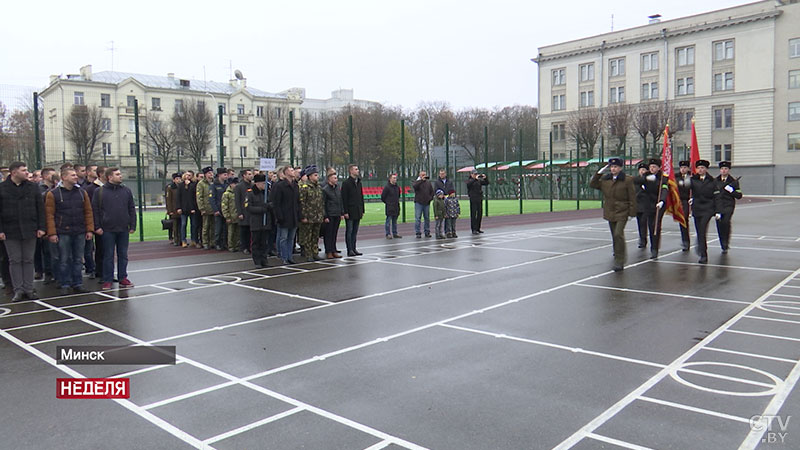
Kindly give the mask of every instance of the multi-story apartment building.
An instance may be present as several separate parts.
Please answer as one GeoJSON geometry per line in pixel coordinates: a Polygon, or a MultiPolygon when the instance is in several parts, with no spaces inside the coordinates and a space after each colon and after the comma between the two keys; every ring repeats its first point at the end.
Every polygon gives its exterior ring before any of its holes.
{"type": "Polygon", "coordinates": [[[367,109],[380,105],[381,103],[367,100],[354,99],[354,89],[339,89],[332,92],[330,98],[326,99],[318,99],[304,98],[301,108],[304,113],[309,113],[316,114],[334,112],[341,110],[349,106],[367,109]]]}
{"type": "MultiPolygon", "coordinates": [[[[576,144],[567,131],[570,113],[586,108],[604,108],[619,101],[636,106],[652,102],[669,102],[677,112],[670,126],[678,131],[673,138],[676,149],[689,142],[690,119],[695,118],[700,156],[713,162],[731,160],[746,192],[756,194],[800,194],[800,25],[800,5],[797,0],[785,1],[769,0],[662,22],[656,19],[643,26],[542,47],[534,61],[538,64],[541,154],[548,157],[549,131],[553,133],[553,156],[565,157],[576,144]]],[[[641,137],[631,128],[628,141],[635,157],[640,154],[641,137]]]]}
{"type": "MultiPolygon", "coordinates": [[[[75,147],[70,141],[64,127],[65,118],[69,116],[73,105],[97,106],[104,114],[103,128],[105,132],[94,155],[94,160],[118,164],[125,169],[135,167],[134,101],[138,99],[140,124],[140,145],[147,176],[156,176],[160,166],[151,152],[143,120],[149,112],[164,116],[160,120],[169,121],[173,113],[189,101],[201,102],[218,121],[218,107],[222,107],[225,164],[229,167],[257,167],[259,156],[265,155],[265,133],[270,132],[285,139],[274,139],[283,149],[279,163],[289,161],[289,140],[287,136],[289,112],[293,112],[296,126],[301,118],[300,106],[304,96],[304,90],[295,88],[279,93],[270,93],[247,86],[245,79],[235,79],[227,83],[201,81],[177,78],[172,74],[157,76],[108,71],[93,73],[90,65],[81,68],[79,75],[52,76],[48,87],[40,93],[45,123],[46,161],[72,160],[75,155],[75,147]]],[[[207,151],[203,164],[219,161],[219,127],[216,125],[214,138],[207,151]]],[[[192,160],[182,151],[182,168],[192,167],[192,160]]],[[[299,133],[295,133],[295,146],[299,146],[299,133]]],[[[177,161],[168,167],[176,169],[177,161]]]]}

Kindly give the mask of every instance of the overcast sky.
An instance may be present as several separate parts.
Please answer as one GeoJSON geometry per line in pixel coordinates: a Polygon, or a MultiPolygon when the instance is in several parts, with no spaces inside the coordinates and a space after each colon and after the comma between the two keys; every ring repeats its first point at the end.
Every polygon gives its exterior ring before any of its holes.
{"type": "Polygon", "coordinates": [[[454,107],[489,107],[518,104],[536,105],[536,64],[531,61],[538,47],[611,31],[612,19],[616,30],[647,24],[647,15],[660,13],[664,20],[734,6],[743,2],[721,0],[623,1],[581,1],[545,2],[498,0],[409,0],[393,2],[375,0],[191,1],[140,1],[124,3],[90,0],[67,2],[8,1],[3,8],[3,25],[0,29],[0,84],[45,87],[51,74],[77,73],[81,65],[92,64],[95,72],[112,69],[111,44],[114,40],[114,70],[161,75],[174,72],[177,77],[228,81],[231,67],[242,71],[251,86],[274,92],[293,87],[304,87],[308,97],[326,98],[337,88],[354,88],[356,97],[411,108],[423,101],[447,101],[454,107]]]}

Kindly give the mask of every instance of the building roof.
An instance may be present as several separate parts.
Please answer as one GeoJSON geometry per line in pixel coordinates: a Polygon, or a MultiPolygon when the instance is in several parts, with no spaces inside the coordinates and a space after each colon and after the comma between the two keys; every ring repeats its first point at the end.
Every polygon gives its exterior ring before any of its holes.
{"type": "MultiPolygon", "coordinates": [[[[242,89],[227,83],[189,79],[189,86],[181,86],[181,80],[186,80],[179,77],[175,77],[151,75],[111,71],[102,71],[92,74],[91,80],[79,79],[81,81],[99,82],[113,84],[119,84],[128,79],[133,79],[147,87],[183,91],[190,91],[202,93],[208,92],[228,95],[232,95],[242,89]]],[[[279,98],[283,99],[287,98],[287,93],[271,93],[250,87],[245,87],[243,90],[254,96],[258,97],[279,98]]]]}

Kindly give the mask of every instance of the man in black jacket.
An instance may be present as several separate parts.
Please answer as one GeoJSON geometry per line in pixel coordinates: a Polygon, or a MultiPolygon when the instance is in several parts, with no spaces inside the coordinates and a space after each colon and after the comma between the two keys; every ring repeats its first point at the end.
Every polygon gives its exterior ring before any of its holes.
{"type": "Polygon", "coordinates": [[[248,222],[247,230],[250,230],[251,238],[247,239],[251,242],[251,252],[254,263],[257,268],[264,268],[268,266],[267,243],[267,238],[268,232],[271,227],[271,221],[269,217],[269,195],[266,185],[266,176],[261,174],[256,174],[253,178],[253,182],[252,187],[245,192],[243,203],[243,210],[246,214],[248,222]]]}
{"type": "Polygon", "coordinates": [[[742,198],[742,194],[738,180],[729,175],[731,164],[728,160],[719,162],[720,174],[716,179],[718,194],[716,216],[718,233],[723,254],[728,253],[731,231],[731,220],[734,212],[736,200],[742,198]]]}
{"type": "Polygon", "coordinates": [[[637,212],[636,216],[639,239],[638,248],[642,249],[647,247],[648,237],[648,233],[647,220],[644,215],[644,211],[648,209],[648,194],[636,180],[643,179],[650,172],[646,162],[640,162],[637,167],[638,173],[638,177],[634,177],[634,180],[636,188],[636,198],[637,212]]]}
{"type": "Polygon", "coordinates": [[[690,238],[688,226],[688,219],[690,210],[688,201],[690,197],[691,179],[690,161],[679,161],[679,172],[676,177],[679,195],[681,201],[683,213],[686,218],[687,227],[685,227],[681,224],[679,224],[682,242],[682,250],[685,252],[689,250],[690,244],[690,238]]]}
{"type": "Polygon", "coordinates": [[[415,234],[417,238],[421,238],[423,229],[426,238],[430,238],[430,203],[433,199],[434,193],[433,187],[425,170],[419,172],[418,179],[411,185],[415,193],[414,199],[415,205],[415,234]]]}
{"type": "Polygon", "coordinates": [[[446,169],[440,168],[438,172],[438,179],[433,182],[433,187],[434,191],[438,190],[442,190],[446,194],[450,192],[455,190],[454,184],[452,180],[447,177],[446,169]]]}
{"type": "Polygon", "coordinates": [[[386,217],[385,226],[385,234],[387,239],[402,238],[397,231],[397,220],[400,213],[401,190],[397,183],[397,174],[391,174],[388,179],[387,184],[385,185],[381,194],[381,200],[385,205],[385,213],[386,217]]]}
{"type": "Polygon", "coordinates": [[[363,254],[357,251],[357,235],[360,221],[364,213],[364,202],[362,185],[358,166],[352,164],[348,166],[349,178],[342,183],[341,192],[346,226],[345,237],[348,256],[359,256],[363,254]]]}
{"type": "Polygon", "coordinates": [[[244,206],[246,193],[252,188],[253,171],[248,169],[242,169],[240,172],[240,179],[234,190],[235,202],[239,221],[240,235],[240,247],[245,254],[250,253],[250,225],[246,210],[244,206]]]}
{"type": "Polygon", "coordinates": [[[122,175],[119,169],[113,167],[106,170],[107,183],[96,190],[92,200],[93,212],[95,223],[95,233],[103,238],[103,279],[102,290],[112,289],[114,270],[114,257],[115,251],[117,258],[117,273],[120,287],[126,288],[133,287],[133,283],[127,278],[127,274],[129,235],[136,231],[136,218],[134,200],[130,189],[122,184],[122,175]]]}
{"type": "Polygon", "coordinates": [[[482,215],[482,205],[483,197],[482,186],[487,186],[489,182],[485,174],[478,174],[477,170],[472,169],[469,177],[466,182],[468,195],[470,203],[470,209],[471,229],[473,235],[483,233],[481,229],[482,215]]]}
{"type": "Polygon", "coordinates": [[[323,227],[325,251],[327,259],[342,258],[336,245],[338,231],[343,210],[341,189],[338,183],[338,176],[334,169],[329,169],[327,177],[327,181],[323,189],[324,223],[323,227]]]}
{"type": "Polygon", "coordinates": [[[0,184],[0,240],[4,241],[9,263],[10,275],[14,291],[13,302],[18,302],[27,298],[33,300],[38,299],[37,292],[33,289],[34,267],[33,262],[37,240],[45,235],[46,228],[42,196],[38,185],[28,181],[28,171],[25,163],[19,162],[13,162],[9,167],[10,172],[8,178],[0,184]]]}
{"type": "Polygon", "coordinates": [[[696,252],[700,256],[699,263],[703,264],[707,263],[707,230],[709,221],[715,214],[717,210],[717,199],[719,192],[716,181],[707,171],[710,163],[706,160],[698,160],[695,164],[697,173],[691,179],[691,197],[689,201],[694,219],[697,236],[696,252]]]}
{"type": "Polygon", "coordinates": [[[642,189],[646,192],[647,196],[646,202],[641,205],[645,207],[643,211],[643,216],[646,220],[649,231],[650,239],[651,259],[657,259],[659,249],[662,219],[665,212],[664,206],[668,195],[668,186],[661,170],[662,163],[660,159],[650,159],[648,163],[650,173],[643,177],[635,177],[634,182],[638,189],[642,189]]]}
{"type": "Polygon", "coordinates": [[[284,264],[294,264],[292,257],[295,237],[299,221],[300,207],[298,186],[295,182],[295,172],[293,168],[288,166],[281,169],[282,179],[272,187],[269,195],[269,199],[272,204],[272,211],[275,216],[277,225],[277,245],[279,254],[284,264]]]}

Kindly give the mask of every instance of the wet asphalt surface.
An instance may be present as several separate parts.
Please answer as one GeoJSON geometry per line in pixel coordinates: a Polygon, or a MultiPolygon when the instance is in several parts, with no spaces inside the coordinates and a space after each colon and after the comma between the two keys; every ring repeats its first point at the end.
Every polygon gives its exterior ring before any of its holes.
{"type": "Polygon", "coordinates": [[[435,449],[654,448],[665,449],[800,448],[800,395],[795,387],[800,373],[800,241],[797,223],[800,199],[781,199],[741,204],[734,213],[732,251],[721,256],[713,220],[709,229],[709,265],[699,265],[695,253],[681,251],[677,224],[667,217],[659,260],[636,248],[635,221],[627,224],[628,264],[622,273],[611,272],[610,233],[598,210],[488,219],[483,236],[469,235],[468,218],[459,220],[459,239],[414,239],[409,224],[401,225],[402,240],[384,240],[382,227],[363,227],[359,246],[364,257],[255,269],[246,255],[199,250],[177,250],[164,242],[132,244],[129,274],[136,288],[61,297],[55,289],[37,282],[42,301],[11,304],[0,299],[0,449],[136,448],[301,449],[431,448],[435,449]],[[56,345],[124,345],[145,343],[176,346],[179,363],[169,366],[54,365],[56,345]],[[56,400],[55,378],[74,376],[93,377],[127,376],[131,384],[130,400],[56,400]],[[762,415],[778,417],[766,433],[753,432],[752,422],[762,415]]]}

